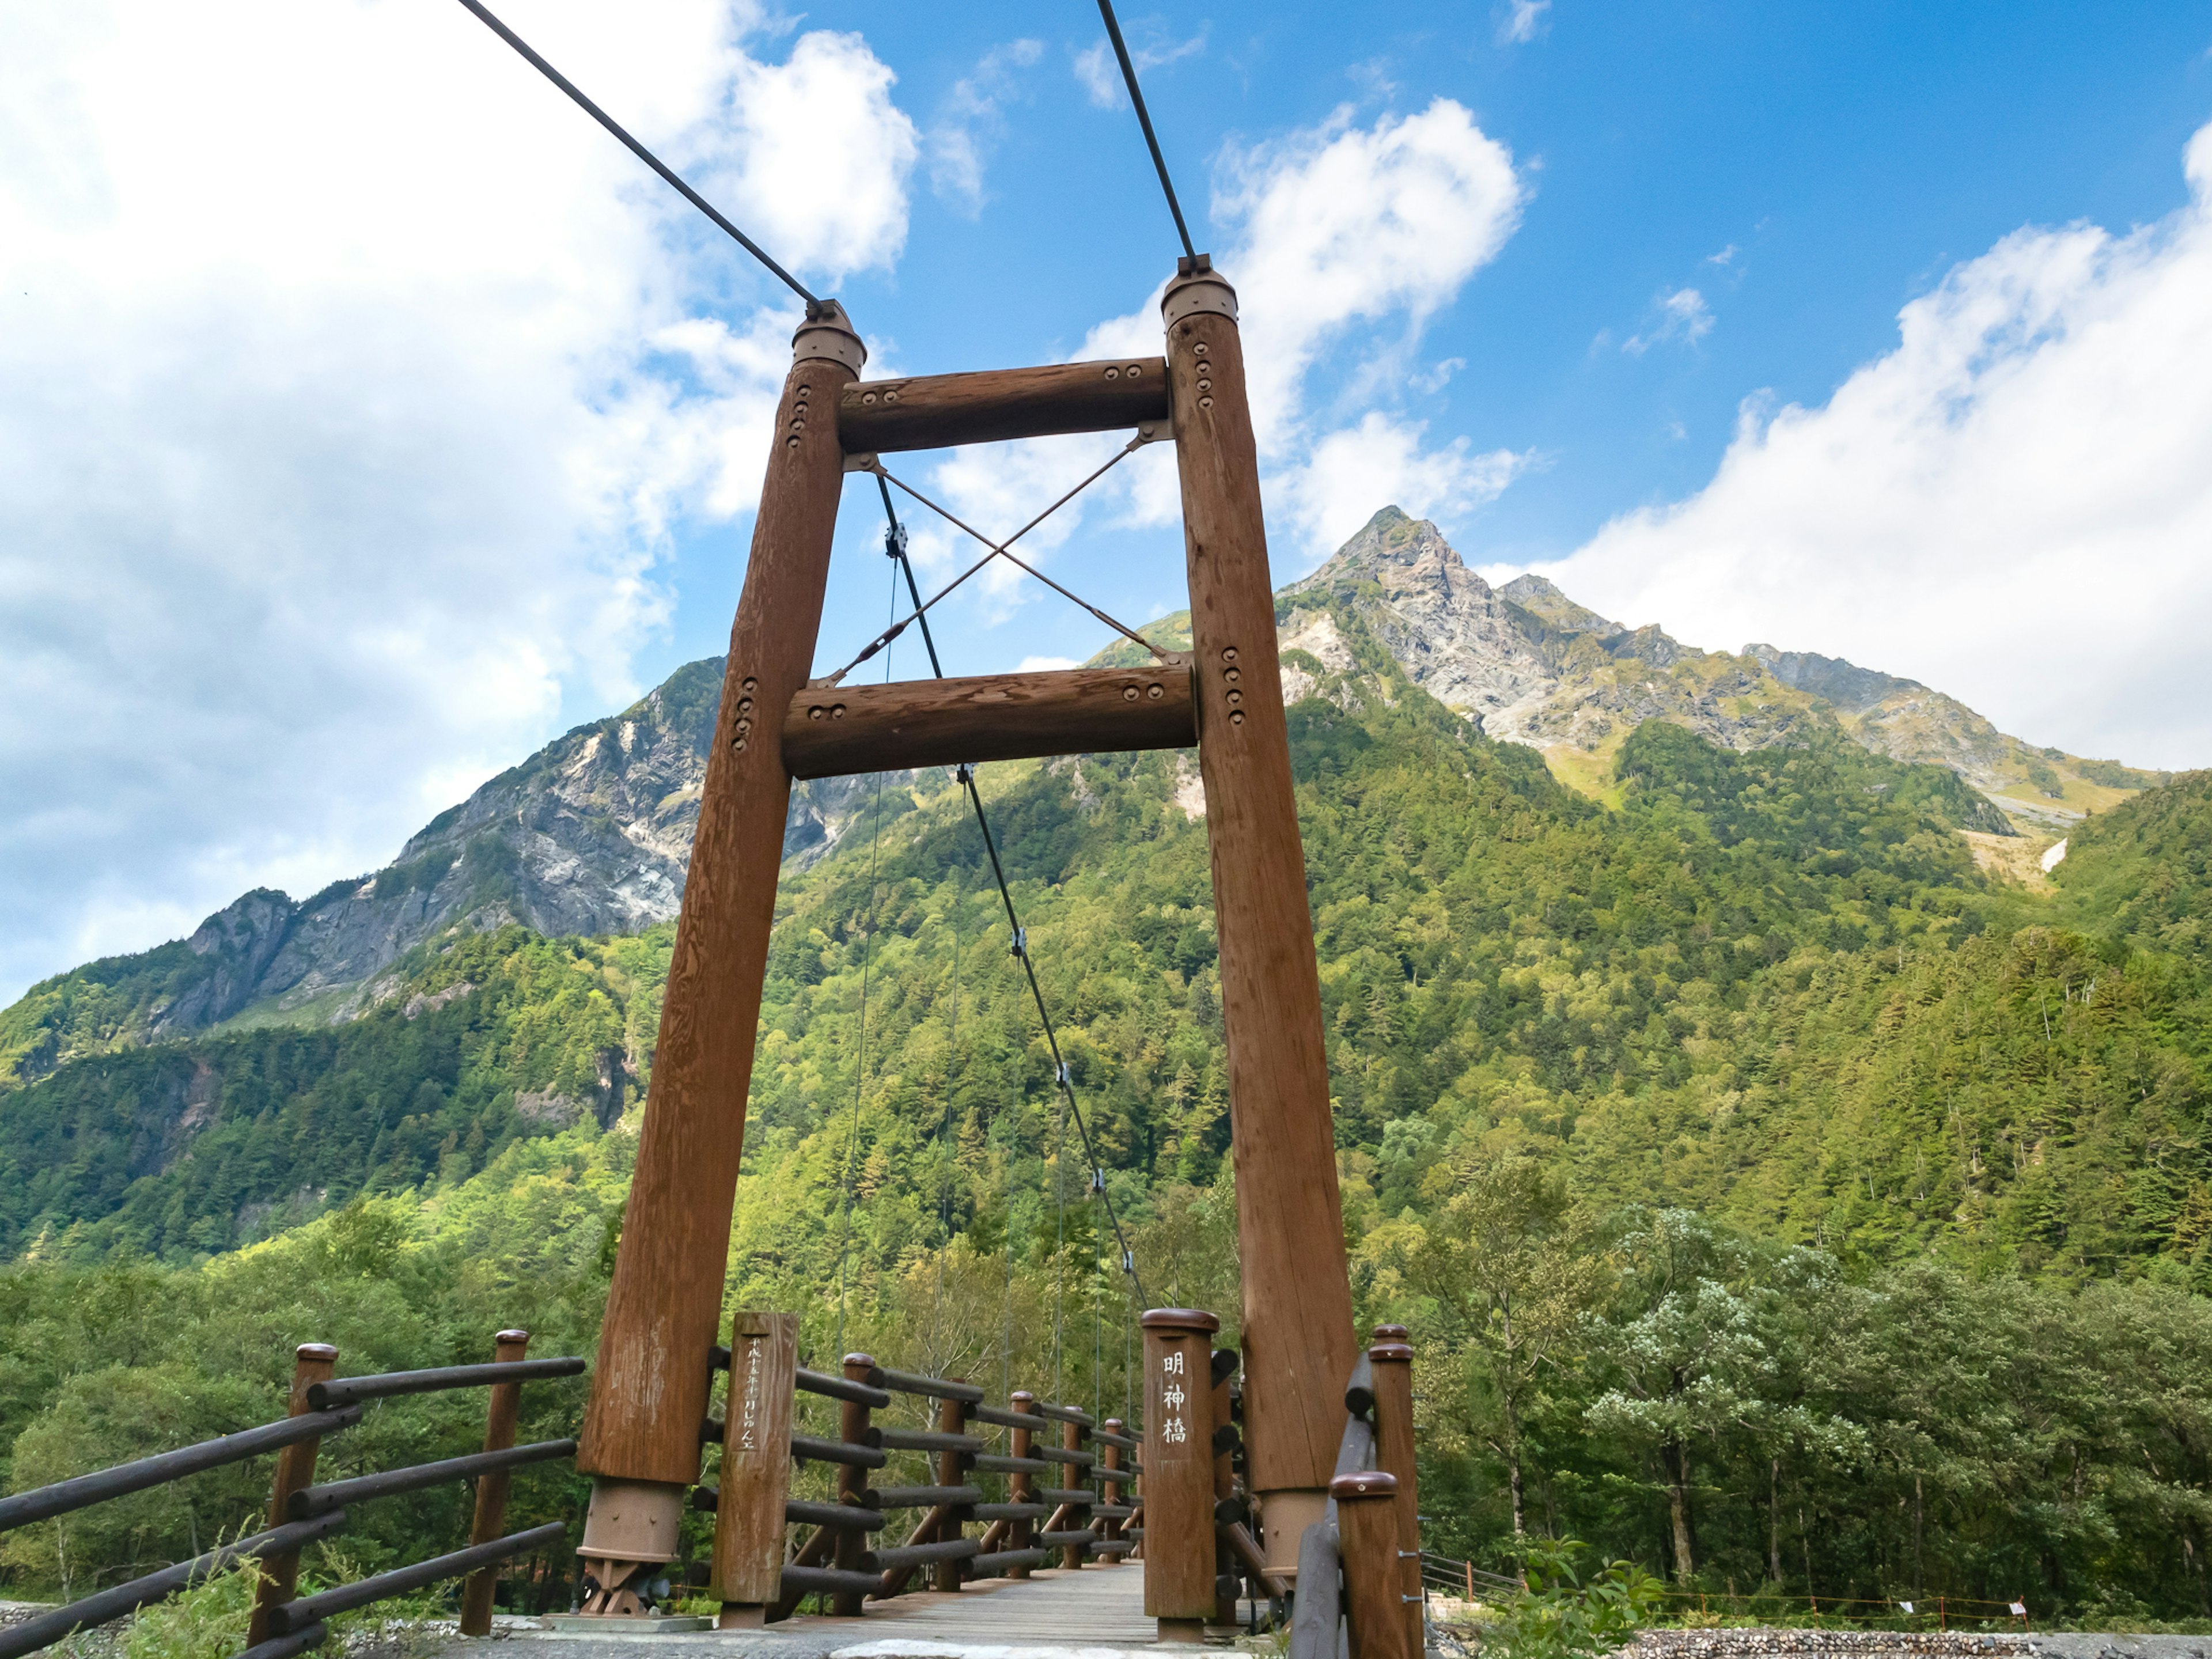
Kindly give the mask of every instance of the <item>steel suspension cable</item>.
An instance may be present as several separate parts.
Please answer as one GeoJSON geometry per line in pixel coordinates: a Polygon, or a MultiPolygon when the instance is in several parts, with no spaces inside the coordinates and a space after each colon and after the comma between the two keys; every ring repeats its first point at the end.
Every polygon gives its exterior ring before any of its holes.
{"type": "Polygon", "coordinates": [[[1099,0],[1100,11],[1186,255],[1195,258],[1196,251],[1186,223],[1138,81],[1137,72],[1125,42],[1110,0],[1099,0]]]}
{"type": "Polygon", "coordinates": [[[464,6],[692,204],[807,303],[810,318],[820,310],[823,302],[771,256],[708,202],[692,187],[477,0],[459,0],[464,6]]]}
{"type": "MultiPolygon", "coordinates": [[[[1091,1167],[1102,1176],[1099,1188],[1121,1257],[1121,1270],[1141,1299],[1146,1296],[1135,1258],[1109,1192],[1103,1184],[1103,1167],[1073,1089],[1070,1068],[1060,1050],[1056,1034],[1028,951],[1025,931],[1020,924],[971,765],[956,767],[955,778],[964,787],[981,836],[994,882],[1012,931],[1012,952],[1022,962],[1026,979],[1054,1063],[1055,1081],[1076,1125],[1091,1167]]],[[[915,597],[924,641],[937,678],[944,678],[933,636],[920,602],[903,526],[899,523],[887,488],[884,489],[884,499],[889,526],[887,546],[895,540],[897,550],[894,556],[904,575],[909,594],[915,597]]],[[[1009,1215],[1009,1249],[1011,1253],[1011,1212],[1009,1215]]]]}

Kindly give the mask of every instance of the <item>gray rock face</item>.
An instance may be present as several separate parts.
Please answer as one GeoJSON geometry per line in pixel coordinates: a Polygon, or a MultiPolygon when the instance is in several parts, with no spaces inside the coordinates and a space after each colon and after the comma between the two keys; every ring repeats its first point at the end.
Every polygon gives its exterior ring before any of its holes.
{"type": "MultiPolygon", "coordinates": [[[[156,1016],[149,1035],[165,1038],[202,1029],[271,998],[280,1012],[308,1007],[342,1018],[363,1005],[375,977],[416,944],[457,923],[486,930],[514,921],[550,935],[634,933],[673,918],[679,909],[724,666],[719,657],[689,665],[621,714],[578,727],[489,782],[410,838],[391,866],[296,902],[267,889],[248,894],[206,921],[190,940],[191,949],[220,965],[156,1016]]],[[[872,786],[867,779],[840,779],[795,785],[785,844],[787,866],[805,867],[834,847],[872,786]]]]}
{"type": "Polygon", "coordinates": [[[1845,660],[1811,653],[1780,652],[1770,645],[1755,643],[1746,646],[1743,654],[1759,659],[1781,683],[1823,698],[1849,713],[1862,713],[1896,693],[1926,690],[1919,683],[1857,666],[1845,660]]]}

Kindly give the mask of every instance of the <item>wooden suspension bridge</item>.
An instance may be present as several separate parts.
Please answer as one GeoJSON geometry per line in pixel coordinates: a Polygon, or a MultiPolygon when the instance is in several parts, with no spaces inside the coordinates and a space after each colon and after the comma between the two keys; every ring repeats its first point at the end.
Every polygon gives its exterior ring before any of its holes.
{"type": "MultiPolygon", "coordinates": [[[[813,295],[482,6],[460,1],[806,301],[774,428],[702,793],[630,1196],[579,1441],[512,1447],[517,1390],[532,1376],[582,1371],[583,1359],[528,1360],[511,1332],[491,1364],[341,1380],[331,1348],[303,1346],[288,1420],[0,1503],[0,1528],[36,1521],[222,1462],[279,1449],[267,1530],[0,1634],[0,1659],[12,1659],[166,1595],[236,1559],[261,1562],[249,1659],[289,1659],[325,1638],[327,1617],[446,1578],[465,1577],[463,1632],[488,1632],[497,1565],[564,1529],[501,1534],[507,1470],[570,1455],[593,1486],[579,1550],[586,1580],[579,1626],[610,1633],[650,1613],[673,1568],[686,1508],[712,1507],[715,1537],[704,1591],[725,1630],[787,1625],[811,1595],[848,1620],[927,1586],[964,1607],[970,1583],[999,1583],[988,1624],[1006,1639],[1050,1644],[1057,1625],[1135,1615],[1158,1639],[1188,1642],[1237,1623],[1239,1601],[1290,1623],[1298,1659],[1410,1659],[1422,1646],[1410,1366],[1403,1331],[1386,1327],[1364,1352],[1355,1334],[1342,1232],[1320,994],[1279,669],[1273,602],[1236,291],[1190,240],[1109,1],[1099,4],[1185,250],[1161,298],[1162,351],[1104,361],[868,381],[865,344],[839,303],[813,295]],[[1019,1392],[995,1404],[968,1383],[890,1370],[856,1353],[827,1373],[798,1364],[794,1316],[750,1311],[718,1330],[782,844],[793,780],[955,763],[982,821],[972,762],[1194,746],[1209,836],[1243,1279],[1240,1350],[1216,1351],[1212,1313],[1160,1308],[1146,1313],[1141,1431],[1019,1392]],[[843,673],[811,680],[839,503],[848,476],[866,472],[942,513],[884,467],[884,455],[1010,440],[1114,432],[1175,447],[1183,517],[1192,648],[1167,653],[1085,604],[1155,658],[1152,665],[842,687],[843,673]],[[295,1594],[300,1548],[343,1526],[348,1504],[457,1478],[477,1480],[476,1527],[467,1547],[349,1586],[295,1594]],[[318,1486],[315,1447],[389,1395],[481,1385],[492,1390],[483,1453],[318,1486]],[[928,1485],[870,1484],[899,1450],[935,1459],[928,1485]],[[836,1469],[834,1502],[792,1497],[791,1470],[811,1462],[836,1469]],[[799,1432],[793,1402],[804,1395],[836,1401],[836,1437],[799,1432]],[[878,1422],[899,1395],[933,1402],[927,1427],[878,1422]],[[720,1440],[720,1483],[702,1486],[702,1447],[720,1440]],[[890,1516],[919,1513],[898,1543],[890,1516]],[[724,1370],[724,1417],[709,1413],[724,1370]]],[[[927,617],[894,514],[891,534],[915,607],[854,662],[927,617]]],[[[793,114],[798,145],[841,118],[824,104],[793,114]]],[[[972,530],[994,559],[1019,557],[972,530]]]]}

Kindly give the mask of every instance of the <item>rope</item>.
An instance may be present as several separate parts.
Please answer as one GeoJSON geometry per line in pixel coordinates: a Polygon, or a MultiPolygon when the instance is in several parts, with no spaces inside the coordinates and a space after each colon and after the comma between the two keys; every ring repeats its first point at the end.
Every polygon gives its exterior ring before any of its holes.
{"type": "MultiPolygon", "coordinates": [[[[1164,654],[1146,641],[1008,553],[1006,550],[1145,442],[1139,436],[1000,544],[995,544],[887,472],[878,463],[871,469],[878,478],[890,526],[887,535],[897,537],[900,550],[895,556],[908,563],[908,587],[915,609],[892,624],[837,672],[816,684],[825,689],[838,684],[847,674],[892,642],[909,625],[921,620],[926,641],[930,640],[925,613],[994,560],[1002,556],[1056,589],[1164,659],[1164,654]],[[889,493],[891,483],[992,550],[923,603],[911,574],[910,561],[905,561],[906,532],[898,520],[889,493]]],[[[943,678],[932,640],[929,646],[933,672],[943,678]]]]}
{"type": "MultiPolygon", "coordinates": [[[[842,1217],[838,1272],[839,1291],[836,1351],[841,1356],[846,1350],[848,1279],[853,1180],[860,1138],[862,1097],[864,1089],[867,1000],[878,886],[878,863],[882,821],[881,807],[884,774],[877,773],[872,826],[868,921],[864,940],[863,975],[860,985],[854,1105],[848,1158],[842,1182],[842,1217]]],[[[896,577],[894,572],[890,608],[896,610],[896,577]]],[[[890,678],[890,660],[885,658],[886,684],[890,678]]]]}
{"type": "Polygon", "coordinates": [[[459,0],[463,5],[690,203],[748,252],[771,273],[806,302],[809,319],[820,313],[823,303],[757,244],[739,229],[477,0],[459,0]]]}
{"type": "MultiPolygon", "coordinates": [[[[971,768],[964,764],[955,769],[956,779],[965,789],[980,831],[995,883],[1012,930],[1012,952],[1022,962],[1028,985],[1054,1061],[1055,1079],[1094,1171],[1104,1170],[1072,1087],[1070,1070],[1060,1050],[1056,1035],[1028,951],[1025,930],[1021,927],[971,768]]],[[[1112,1200],[1102,1180],[1099,1188],[1121,1256],[1121,1270],[1143,1300],[1146,1295],[1134,1256],[1112,1200]]],[[[890,526],[886,544],[896,539],[898,561],[911,594],[917,591],[903,527],[899,524],[886,487],[883,495],[890,526]]],[[[925,644],[939,678],[943,675],[927,619],[921,619],[925,644]]],[[[927,607],[917,605],[917,618],[927,607]]],[[[1011,1212],[1008,1249],[1011,1262],[1011,1212]]],[[[886,475],[878,474],[879,487],[886,475]]]]}
{"type": "Polygon", "coordinates": [[[1137,74],[1109,0],[1099,0],[1100,10],[1158,177],[1186,255],[1195,259],[1196,252],[1180,206],[1138,82],[1137,74]]]}

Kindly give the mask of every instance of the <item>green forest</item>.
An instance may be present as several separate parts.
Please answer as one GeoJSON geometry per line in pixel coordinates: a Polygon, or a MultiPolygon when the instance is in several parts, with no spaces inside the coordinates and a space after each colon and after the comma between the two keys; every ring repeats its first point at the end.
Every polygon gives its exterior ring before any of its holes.
{"type": "MultiPolygon", "coordinates": [[[[1788,746],[1738,754],[1655,720],[1620,750],[1617,809],[1562,788],[1532,750],[1490,742],[1413,685],[1343,608],[1358,672],[1322,676],[1290,720],[1328,1035],[1346,1235],[1360,1318],[1407,1322],[1419,1347],[1428,1547],[1501,1566],[1532,1536],[1572,1536],[1664,1577],[1676,1595],[2027,1600],[2045,1621],[2212,1620],[2212,1153],[2204,1142],[2212,1028],[2212,774],[2185,774],[2084,823],[2043,888],[1985,877],[1960,833],[1989,810],[1948,770],[1889,763],[1815,722],[1788,746]]],[[[349,1024],[226,1030],[75,1059],[0,1097],[0,1470],[15,1489],[275,1414],[295,1341],[335,1340],[346,1371],[484,1358],[500,1325],[529,1325],[537,1352],[591,1352],[650,1066],[670,933],[549,940],[512,927],[438,939],[398,965],[399,993],[349,1024]]],[[[727,1304],[799,1310],[811,1354],[865,1346],[884,1361],[1122,1409],[1133,1310],[965,805],[940,774],[881,787],[871,813],[781,896],[727,1280],[727,1304]]],[[[1115,1209],[1130,1228],[1146,1300],[1212,1307],[1236,1328],[1235,1202],[1204,822],[1178,803],[1189,758],[1157,753],[984,768],[984,795],[1115,1209]]],[[[40,1592],[176,1556],[252,1510],[252,1471],[0,1538],[7,1583],[40,1592]]],[[[345,1546],[368,1563],[453,1547],[461,1498],[370,1516],[345,1546]]],[[[419,1403],[387,1408],[359,1433],[362,1457],[465,1449],[471,1425],[419,1403]]],[[[579,1484],[542,1470],[520,1486],[515,1524],[581,1516],[579,1484]]],[[[574,1423],[581,1389],[562,1383],[529,1396],[538,1434],[574,1423]]],[[[94,981],[33,994],[98,1007],[94,981]]]]}

